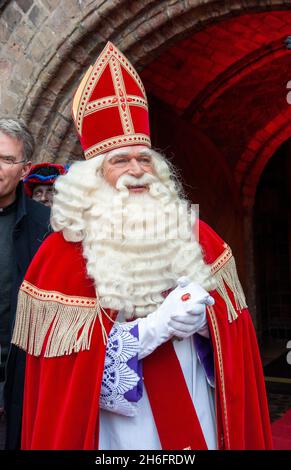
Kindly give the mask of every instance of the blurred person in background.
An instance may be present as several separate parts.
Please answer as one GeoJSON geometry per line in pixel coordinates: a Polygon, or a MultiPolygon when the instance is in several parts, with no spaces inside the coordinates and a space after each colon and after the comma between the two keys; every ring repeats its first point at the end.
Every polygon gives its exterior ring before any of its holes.
{"type": "Polygon", "coordinates": [[[25,177],[24,182],[25,191],[28,196],[36,201],[41,203],[49,207],[51,207],[53,199],[54,189],[54,184],[58,176],[63,174],[67,171],[63,165],[47,162],[43,162],[32,166],[27,176],[25,177]]]}
{"type": "Polygon", "coordinates": [[[11,449],[19,448],[22,410],[22,402],[25,362],[25,353],[11,345],[11,337],[14,324],[18,291],[30,262],[48,233],[50,212],[48,208],[32,200],[25,195],[23,180],[30,171],[32,158],[34,150],[34,140],[30,132],[20,120],[2,117],[0,121],[0,336],[1,352],[0,375],[1,427],[1,436],[6,436],[6,448],[11,449]]]}

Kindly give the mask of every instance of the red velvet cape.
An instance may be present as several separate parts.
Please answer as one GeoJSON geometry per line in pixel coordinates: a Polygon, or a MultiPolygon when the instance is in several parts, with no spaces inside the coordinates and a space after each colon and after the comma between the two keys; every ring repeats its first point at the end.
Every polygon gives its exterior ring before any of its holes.
{"type": "MultiPolygon", "coordinates": [[[[272,440],[267,398],[261,361],[256,335],[250,314],[247,307],[240,311],[236,308],[238,315],[237,319],[229,323],[226,313],[226,306],[225,299],[215,290],[211,293],[215,300],[214,308],[208,309],[208,323],[210,330],[213,344],[216,378],[216,402],[218,446],[222,449],[245,449],[249,450],[258,449],[272,449],[272,440]]],[[[215,270],[224,269],[225,257],[230,261],[230,249],[208,225],[200,221],[199,226],[200,243],[203,248],[205,261],[213,266],[215,270]],[[223,245],[224,251],[220,253],[223,245]]],[[[235,300],[231,288],[225,285],[227,293],[235,307],[235,300]]]]}
{"type": "MultiPolygon", "coordinates": [[[[44,243],[36,255],[28,271],[21,289],[17,318],[13,342],[28,351],[27,358],[22,431],[22,449],[98,449],[99,408],[98,404],[104,364],[105,346],[102,335],[100,316],[87,327],[91,334],[90,345],[86,340],[81,348],[78,342],[85,328],[84,324],[70,343],[70,350],[62,354],[62,343],[60,339],[67,327],[64,321],[71,304],[78,318],[80,304],[81,315],[86,309],[86,305],[97,300],[92,280],[87,277],[81,244],[66,242],[60,233],[53,233],[44,243]],[[48,300],[54,305],[61,301],[65,311],[59,315],[59,329],[48,320],[42,324],[44,341],[38,346],[39,338],[27,324],[34,325],[36,316],[27,320],[26,315],[28,308],[41,317],[43,305],[48,305],[48,300]],[[48,336],[55,329],[56,357],[50,352],[48,336]],[[25,303],[20,297],[25,296],[25,303]],[[29,331],[26,336],[22,331],[29,331]]],[[[269,416],[262,368],[255,333],[248,310],[236,307],[237,301],[235,293],[239,286],[232,287],[231,277],[222,277],[225,290],[212,291],[216,304],[208,310],[208,321],[214,350],[218,449],[271,449],[272,445],[269,416]],[[230,304],[233,310],[230,315],[230,304]]],[[[217,277],[233,259],[229,248],[210,227],[200,221],[200,241],[206,262],[212,265],[213,272],[217,277]]],[[[108,334],[113,323],[108,315],[101,314],[103,326],[108,334]]],[[[44,318],[54,318],[55,311],[46,313],[44,318]]],[[[72,326],[68,325],[68,332],[74,336],[72,326]]]]}

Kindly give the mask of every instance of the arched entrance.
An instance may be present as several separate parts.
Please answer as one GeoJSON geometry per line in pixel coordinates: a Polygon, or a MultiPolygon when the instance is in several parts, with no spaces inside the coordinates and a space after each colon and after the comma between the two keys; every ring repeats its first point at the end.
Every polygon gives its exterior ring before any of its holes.
{"type": "Polygon", "coordinates": [[[278,349],[286,350],[287,341],[291,338],[291,272],[290,268],[291,252],[291,137],[282,144],[269,161],[262,174],[257,189],[254,208],[254,232],[255,262],[257,297],[257,320],[261,335],[262,345],[266,347],[278,345],[278,349]]]}
{"type": "MultiPolygon", "coordinates": [[[[290,366],[287,361],[287,345],[291,335],[291,227],[291,183],[291,137],[284,141],[270,158],[259,178],[253,208],[253,233],[256,297],[256,315],[257,331],[260,341],[260,346],[264,367],[264,372],[269,401],[269,407],[272,420],[280,418],[290,407],[291,377],[290,366]]],[[[282,437],[282,433],[274,430],[273,433],[275,448],[282,437]]]]}

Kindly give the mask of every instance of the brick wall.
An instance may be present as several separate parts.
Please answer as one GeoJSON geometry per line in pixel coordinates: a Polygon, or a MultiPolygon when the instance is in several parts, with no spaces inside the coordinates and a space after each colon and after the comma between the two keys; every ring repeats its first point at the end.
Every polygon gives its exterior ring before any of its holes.
{"type": "MultiPolygon", "coordinates": [[[[235,17],[243,13],[285,8],[289,1],[238,1],[232,2],[188,0],[187,1],[141,0],[134,2],[127,0],[96,1],[82,0],[12,0],[1,3],[0,18],[0,45],[1,49],[0,66],[1,114],[17,115],[23,118],[30,126],[37,140],[37,160],[65,160],[79,156],[80,152],[72,126],[70,115],[71,97],[84,68],[93,60],[108,39],[113,40],[141,70],[163,51],[180,39],[196,31],[204,29],[214,22],[219,23],[223,18],[235,17]]],[[[201,32],[199,38],[201,45],[205,40],[201,32]]],[[[165,81],[165,88],[171,86],[165,81]]]]}

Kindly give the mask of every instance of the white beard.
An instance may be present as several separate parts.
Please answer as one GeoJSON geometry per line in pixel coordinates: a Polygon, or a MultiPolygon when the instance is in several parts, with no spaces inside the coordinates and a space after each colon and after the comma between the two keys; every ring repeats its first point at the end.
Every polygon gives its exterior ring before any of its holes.
{"type": "Polygon", "coordinates": [[[182,216],[182,226],[178,228],[184,231],[184,236],[177,234],[177,224],[175,208],[179,204],[185,206],[185,202],[172,194],[159,182],[151,183],[149,192],[138,194],[129,193],[127,189],[118,184],[119,191],[112,187],[100,176],[100,182],[92,198],[91,208],[84,212],[85,234],[83,241],[83,250],[87,263],[87,272],[94,282],[102,307],[122,311],[126,319],[145,316],[156,309],[164,300],[163,293],[176,286],[177,279],[181,276],[186,276],[197,282],[208,291],[214,287],[214,282],[210,274],[210,269],[203,261],[200,244],[193,238],[191,215],[189,211],[182,216]]]}

